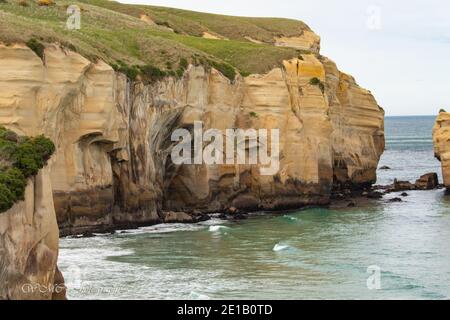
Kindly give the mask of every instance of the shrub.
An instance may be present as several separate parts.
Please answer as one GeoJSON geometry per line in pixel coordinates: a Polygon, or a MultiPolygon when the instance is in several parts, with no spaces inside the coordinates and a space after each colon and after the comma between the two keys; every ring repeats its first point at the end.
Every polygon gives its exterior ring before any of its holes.
{"type": "Polygon", "coordinates": [[[176,72],[176,74],[180,79],[184,74],[184,70],[180,68],[180,70],[179,68],[176,72]]]}
{"type": "Polygon", "coordinates": [[[217,62],[212,60],[210,60],[208,61],[210,65],[220,72],[231,81],[234,81],[236,76],[236,72],[233,66],[230,65],[226,63],[217,62]]]}
{"type": "Polygon", "coordinates": [[[248,114],[252,117],[257,118],[258,117],[257,113],[253,112],[251,112],[248,114]]]}
{"type": "Polygon", "coordinates": [[[319,85],[321,82],[319,78],[315,77],[313,78],[311,78],[309,82],[311,85],[319,85]]]}
{"type": "Polygon", "coordinates": [[[325,86],[323,82],[318,78],[316,77],[312,77],[314,78],[311,78],[309,82],[311,86],[312,85],[318,86],[322,93],[322,95],[325,91],[325,86]]]}
{"type": "Polygon", "coordinates": [[[4,172],[0,172],[0,184],[6,186],[15,199],[19,200],[23,200],[24,193],[25,189],[27,183],[25,178],[21,171],[17,168],[10,168],[4,172]]]}
{"type": "Polygon", "coordinates": [[[14,204],[14,197],[8,187],[0,183],[0,212],[3,212],[11,208],[14,204]]]}
{"type": "Polygon", "coordinates": [[[54,144],[48,139],[42,136],[39,136],[35,138],[30,138],[19,144],[12,154],[12,158],[14,162],[14,166],[21,170],[25,177],[29,177],[37,174],[39,170],[43,167],[55,150],[54,144]]]}
{"type": "Polygon", "coordinates": [[[157,67],[150,65],[146,65],[142,66],[138,66],[145,80],[149,81],[153,81],[161,79],[167,76],[166,72],[161,70],[157,67]]]}
{"type": "Polygon", "coordinates": [[[189,64],[186,58],[181,58],[179,64],[179,68],[185,70],[187,69],[189,64]]]}
{"type": "Polygon", "coordinates": [[[439,112],[440,113],[446,113],[446,110],[443,108],[441,108],[439,112]]]}
{"type": "Polygon", "coordinates": [[[120,60],[119,61],[118,59],[117,64],[112,64],[113,69],[124,74],[131,80],[135,80],[138,74],[140,73],[137,66],[128,66],[127,64],[120,60]]]}
{"type": "Polygon", "coordinates": [[[43,167],[55,151],[55,147],[52,141],[42,135],[32,138],[20,137],[13,132],[0,126],[0,161],[4,164],[0,169],[0,212],[4,212],[13,206],[16,201],[24,199],[24,194],[28,178],[37,174],[39,170],[43,167]]]}
{"type": "Polygon", "coordinates": [[[44,45],[37,40],[33,38],[26,42],[26,44],[30,49],[36,53],[36,55],[40,57],[42,61],[44,58],[44,49],[45,49],[44,45]]]}

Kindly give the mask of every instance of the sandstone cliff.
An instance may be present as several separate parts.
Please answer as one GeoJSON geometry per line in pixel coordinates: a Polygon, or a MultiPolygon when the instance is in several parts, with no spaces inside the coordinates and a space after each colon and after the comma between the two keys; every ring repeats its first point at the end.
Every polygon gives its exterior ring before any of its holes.
{"type": "Polygon", "coordinates": [[[446,112],[441,112],[438,117],[435,125],[433,131],[433,137],[435,156],[441,161],[442,167],[442,172],[445,186],[450,190],[450,113],[446,112]]]}
{"type": "MultiPolygon", "coordinates": [[[[295,208],[307,205],[323,205],[329,202],[332,188],[349,187],[359,188],[375,182],[377,163],[384,149],[383,112],[369,91],[360,88],[352,77],[339,71],[333,61],[314,53],[304,53],[265,74],[254,74],[231,81],[215,69],[193,64],[189,65],[182,78],[166,77],[148,84],[129,80],[102,61],[92,62],[78,54],[55,45],[45,48],[44,61],[23,44],[0,45],[0,124],[27,135],[43,133],[55,142],[57,151],[49,168],[59,226],[64,234],[116,225],[156,223],[161,220],[163,210],[216,212],[232,206],[249,210],[295,208]],[[260,176],[258,165],[174,165],[169,157],[173,143],[169,137],[175,128],[192,129],[194,121],[202,121],[205,129],[250,128],[280,129],[280,169],[274,176],[260,176]]],[[[300,45],[318,49],[318,38],[309,34],[300,45]]],[[[285,38],[279,45],[289,45],[285,38]]]]}
{"type": "Polygon", "coordinates": [[[0,299],[60,299],[65,297],[65,289],[62,276],[57,267],[59,234],[53,202],[51,184],[48,169],[44,167],[36,177],[30,179],[25,194],[25,200],[15,204],[11,209],[0,214],[0,299]]]}

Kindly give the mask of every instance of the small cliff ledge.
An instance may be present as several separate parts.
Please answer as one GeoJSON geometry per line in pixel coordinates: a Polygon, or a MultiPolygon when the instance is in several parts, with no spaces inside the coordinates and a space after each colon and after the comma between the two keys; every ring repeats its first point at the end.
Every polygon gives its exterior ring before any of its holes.
{"type": "Polygon", "coordinates": [[[433,130],[433,134],[434,150],[436,158],[441,161],[444,184],[447,189],[450,189],[450,112],[440,112],[433,130]]]}

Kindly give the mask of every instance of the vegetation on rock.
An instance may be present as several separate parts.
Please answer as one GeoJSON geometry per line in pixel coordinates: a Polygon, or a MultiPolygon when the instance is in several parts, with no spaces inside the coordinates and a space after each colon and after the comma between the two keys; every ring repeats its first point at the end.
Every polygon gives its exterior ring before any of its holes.
{"type": "Polygon", "coordinates": [[[37,40],[33,38],[26,42],[26,45],[33,51],[43,60],[44,58],[44,53],[45,47],[42,43],[37,40]]]}
{"type": "Polygon", "coordinates": [[[318,86],[322,93],[326,92],[325,91],[325,86],[323,82],[318,78],[316,77],[312,77],[314,78],[311,78],[309,82],[311,86],[312,85],[318,86]]]}
{"type": "Polygon", "coordinates": [[[298,36],[309,29],[303,22],[289,19],[232,17],[151,6],[122,4],[114,1],[98,0],[60,0],[49,6],[41,6],[35,1],[29,1],[29,7],[20,6],[15,0],[0,4],[0,42],[7,44],[20,42],[25,43],[42,58],[43,46],[50,43],[58,43],[77,52],[91,60],[101,59],[121,71],[131,78],[135,77],[141,72],[137,66],[152,66],[143,68],[152,78],[169,75],[181,77],[187,67],[187,63],[198,62],[216,68],[232,81],[237,74],[246,75],[253,73],[261,74],[281,65],[282,60],[298,57],[299,51],[293,48],[273,46],[274,38],[281,36],[298,36]],[[76,5],[81,8],[81,30],[68,30],[65,25],[68,17],[67,12],[67,5],[76,5]],[[218,35],[221,39],[207,39],[202,37],[205,32],[218,35]],[[257,40],[263,43],[250,42],[248,38],[257,40]]]}
{"type": "Polygon", "coordinates": [[[18,201],[24,199],[24,193],[28,178],[37,174],[39,169],[43,168],[55,150],[53,142],[43,136],[38,136],[33,138],[25,137],[20,137],[13,132],[0,126],[0,213],[9,209],[18,201]]]}

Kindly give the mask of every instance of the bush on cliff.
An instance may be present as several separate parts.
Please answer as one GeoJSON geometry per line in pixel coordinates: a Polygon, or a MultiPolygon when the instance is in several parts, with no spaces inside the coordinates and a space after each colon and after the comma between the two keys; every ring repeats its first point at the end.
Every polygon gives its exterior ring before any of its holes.
{"type": "Polygon", "coordinates": [[[9,209],[18,201],[24,199],[24,194],[28,178],[37,174],[40,169],[43,168],[55,150],[54,142],[43,136],[39,136],[32,138],[24,137],[20,137],[13,132],[0,126],[0,213],[9,209]]]}
{"type": "Polygon", "coordinates": [[[311,78],[309,82],[311,86],[312,85],[318,86],[322,93],[324,93],[325,89],[325,85],[323,83],[319,78],[315,77],[311,78]]]}

